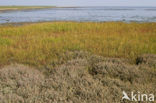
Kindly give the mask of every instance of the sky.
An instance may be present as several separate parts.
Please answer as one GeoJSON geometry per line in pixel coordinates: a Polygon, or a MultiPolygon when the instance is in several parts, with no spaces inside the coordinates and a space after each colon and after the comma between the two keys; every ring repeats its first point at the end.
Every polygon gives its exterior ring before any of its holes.
{"type": "Polygon", "coordinates": [[[0,5],[43,5],[58,6],[156,6],[156,0],[0,0],[0,5]]]}

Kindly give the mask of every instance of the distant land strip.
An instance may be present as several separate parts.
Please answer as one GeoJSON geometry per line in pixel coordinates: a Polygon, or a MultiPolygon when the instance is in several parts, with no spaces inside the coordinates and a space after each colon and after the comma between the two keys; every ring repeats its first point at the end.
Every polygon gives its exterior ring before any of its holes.
{"type": "Polygon", "coordinates": [[[40,9],[53,8],[55,8],[55,6],[0,6],[0,12],[12,11],[17,10],[27,10],[40,9]]]}

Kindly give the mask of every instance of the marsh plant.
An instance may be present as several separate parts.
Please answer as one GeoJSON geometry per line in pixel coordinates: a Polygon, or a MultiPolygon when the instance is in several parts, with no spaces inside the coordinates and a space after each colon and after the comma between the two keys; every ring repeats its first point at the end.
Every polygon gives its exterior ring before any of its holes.
{"type": "Polygon", "coordinates": [[[0,28],[0,65],[7,64],[12,62],[21,63],[32,65],[45,65],[51,63],[55,64],[55,63],[67,61],[70,57],[65,54],[69,51],[83,51],[102,56],[106,57],[110,57],[125,58],[130,59],[133,64],[137,57],[143,54],[156,54],[156,23],[127,23],[117,22],[95,23],[87,22],[83,23],[75,22],[48,22],[46,23],[36,23],[26,24],[28,23],[1,25],[0,28]]]}

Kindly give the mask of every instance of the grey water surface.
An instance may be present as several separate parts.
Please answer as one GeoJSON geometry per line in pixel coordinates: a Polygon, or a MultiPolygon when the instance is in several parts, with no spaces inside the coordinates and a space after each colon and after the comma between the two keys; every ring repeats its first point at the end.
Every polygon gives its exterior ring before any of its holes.
{"type": "Polygon", "coordinates": [[[48,21],[75,21],[84,22],[89,21],[96,22],[115,21],[120,21],[129,22],[133,21],[138,22],[156,22],[156,7],[75,7],[71,8],[52,8],[48,9],[30,10],[12,11],[5,12],[1,12],[0,15],[0,23],[5,23],[24,22],[31,22],[48,21]]]}

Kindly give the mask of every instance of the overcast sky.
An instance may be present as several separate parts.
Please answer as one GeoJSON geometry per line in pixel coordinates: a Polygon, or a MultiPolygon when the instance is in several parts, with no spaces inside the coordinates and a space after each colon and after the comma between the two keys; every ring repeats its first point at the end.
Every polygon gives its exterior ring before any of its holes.
{"type": "Polygon", "coordinates": [[[0,0],[0,5],[45,5],[60,6],[156,6],[156,0],[0,0]]]}

